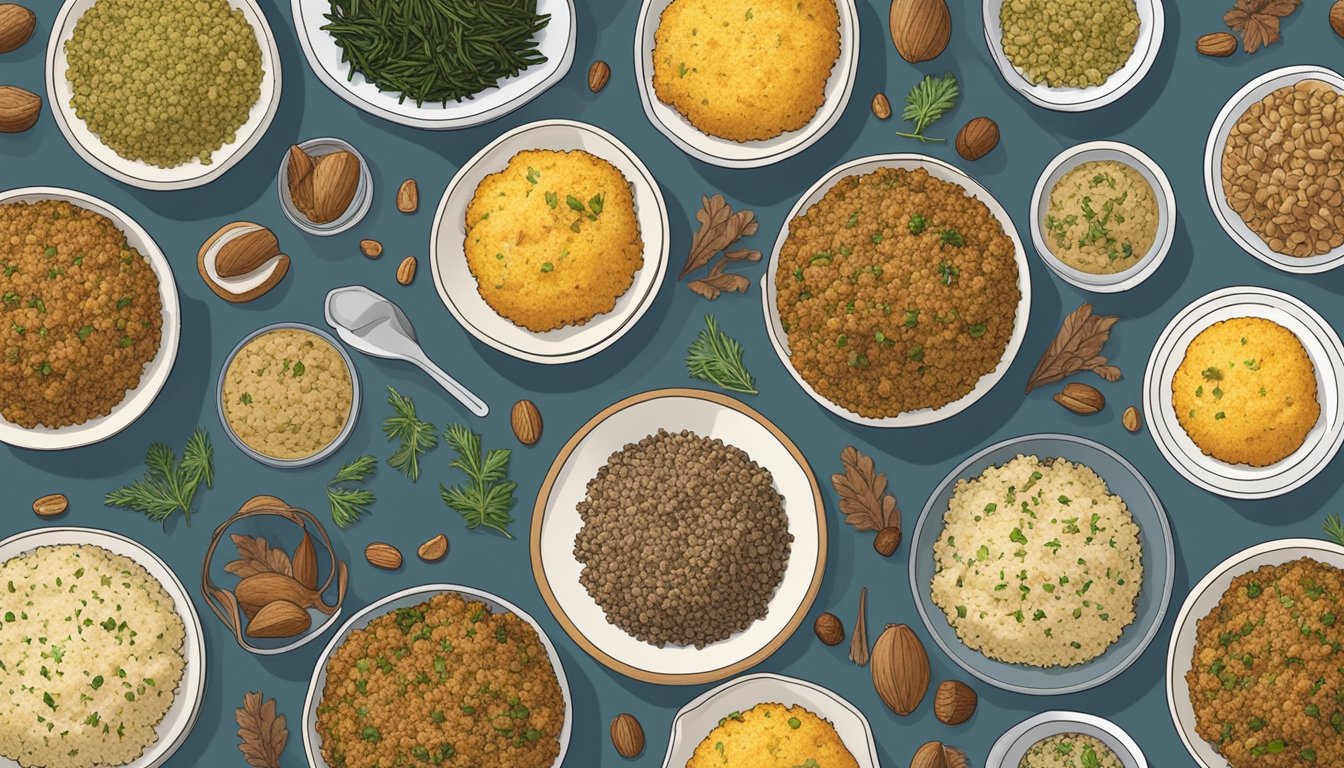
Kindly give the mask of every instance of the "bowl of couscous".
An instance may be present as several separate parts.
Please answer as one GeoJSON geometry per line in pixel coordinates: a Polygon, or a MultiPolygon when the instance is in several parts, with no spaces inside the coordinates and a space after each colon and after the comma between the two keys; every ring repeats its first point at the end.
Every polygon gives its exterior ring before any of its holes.
{"type": "Polygon", "coordinates": [[[216,402],[220,422],[233,443],[243,452],[261,463],[280,468],[294,468],[319,462],[339,449],[353,431],[360,404],[360,383],[351,357],[332,336],[314,327],[297,323],[280,323],[256,330],[240,341],[226,359],[219,375],[216,402]]]}
{"type": "Polygon", "coordinates": [[[1148,768],[1148,762],[1135,740],[1115,723],[1095,715],[1065,711],[1050,711],[1028,718],[1007,731],[992,745],[986,765],[992,768],[1148,768]]]}

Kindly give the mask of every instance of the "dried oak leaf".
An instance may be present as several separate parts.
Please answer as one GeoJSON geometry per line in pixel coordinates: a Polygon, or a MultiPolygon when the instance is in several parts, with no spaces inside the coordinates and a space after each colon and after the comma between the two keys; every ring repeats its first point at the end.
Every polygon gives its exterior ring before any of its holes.
{"type": "Polygon", "coordinates": [[[1091,371],[1108,381],[1118,380],[1121,376],[1120,368],[1111,365],[1100,353],[1109,337],[1112,326],[1119,320],[1119,316],[1102,316],[1092,314],[1092,304],[1085,303],[1065,318],[1060,330],[1038,363],[1026,386],[1026,392],[1031,392],[1034,388],[1059,381],[1072,374],[1084,370],[1091,371]]]}
{"type": "Polygon", "coordinates": [[[734,213],[721,194],[712,196],[702,196],[702,209],[696,213],[696,218],[700,223],[700,228],[693,237],[690,252],[679,276],[678,281],[709,264],[716,254],[724,250],[741,238],[754,235],[759,228],[753,212],[744,210],[734,213]]]}
{"type": "Polygon", "coordinates": [[[688,287],[696,293],[711,301],[717,299],[723,292],[744,293],[749,287],[750,283],[748,279],[741,275],[725,272],[727,265],[731,259],[726,255],[719,259],[711,269],[707,277],[689,282],[688,287]]]}
{"type": "Polygon", "coordinates": [[[292,577],[292,563],[289,556],[284,550],[271,547],[264,537],[255,537],[233,534],[230,537],[238,551],[240,559],[232,561],[224,566],[225,571],[241,579],[260,573],[278,573],[292,577]]]}
{"type": "Polygon", "coordinates": [[[285,716],[277,715],[275,699],[264,700],[262,692],[257,691],[246,693],[242,707],[236,709],[235,718],[239,726],[237,733],[240,740],[239,748],[248,764],[254,768],[280,768],[280,757],[284,749],[288,736],[285,716]]]}
{"type": "Polygon", "coordinates": [[[840,498],[840,508],[845,517],[845,521],[859,531],[881,530],[887,528],[900,526],[900,514],[895,498],[886,492],[887,480],[885,473],[876,472],[873,460],[852,447],[843,448],[841,460],[846,472],[832,475],[831,482],[840,498]]]}
{"type": "Polygon", "coordinates": [[[1224,22],[1232,30],[1241,33],[1244,50],[1248,53],[1253,53],[1261,47],[1280,41],[1280,18],[1290,15],[1299,7],[1301,0],[1238,0],[1235,6],[1224,14],[1224,22]]]}

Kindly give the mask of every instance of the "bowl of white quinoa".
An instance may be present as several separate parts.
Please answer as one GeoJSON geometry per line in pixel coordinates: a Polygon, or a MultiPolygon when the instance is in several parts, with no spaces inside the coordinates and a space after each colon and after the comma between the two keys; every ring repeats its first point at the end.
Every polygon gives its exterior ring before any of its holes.
{"type": "Polygon", "coordinates": [[[1138,744],[1120,727],[1111,721],[1089,714],[1065,711],[1049,711],[1029,718],[1005,732],[991,748],[986,764],[992,768],[1128,768],[1148,768],[1148,763],[1138,744]]]}
{"type": "Polygon", "coordinates": [[[1171,596],[1174,552],[1169,526],[1159,499],[1133,466],[1109,448],[1081,438],[1047,434],[1016,438],[988,447],[967,459],[947,476],[925,505],[911,540],[910,584],[923,622],[936,643],[965,671],[1004,690],[1036,695],[1055,695],[1093,688],[1118,675],[1141,655],[1157,632],[1171,596]]]}

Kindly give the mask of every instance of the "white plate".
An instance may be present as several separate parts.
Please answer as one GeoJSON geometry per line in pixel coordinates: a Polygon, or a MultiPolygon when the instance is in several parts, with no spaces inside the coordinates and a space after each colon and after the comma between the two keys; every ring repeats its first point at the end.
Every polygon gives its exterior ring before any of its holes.
{"type": "Polygon", "coordinates": [[[126,214],[100,199],[72,190],[53,187],[30,187],[0,192],[0,204],[49,200],[62,200],[102,215],[111,220],[126,237],[128,244],[144,255],[157,277],[163,312],[160,346],[153,359],[147,363],[136,388],[129,391],[121,402],[108,414],[80,424],[55,429],[44,427],[22,428],[0,417],[0,441],[13,446],[38,450],[58,450],[81,447],[108,439],[130,425],[151,406],[171,373],[177,353],[181,327],[178,295],[173,275],[167,259],[148,233],[126,214]]]}
{"type": "MultiPolygon", "coordinates": [[[[156,729],[159,741],[145,749],[143,755],[121,768],[156,768],[165,764],[187,739],[199,715],[206,684],[206,658],[203,632],[198,615],[183,585],[171,569],[156,555],[138,542],[111,532],[86,528],[61,527],[37,529],[15,535],[0,542],[0,563],[40,547],[59,545],[95,545],[136,562],[160,583],[172,600],[175,608],[184,625],[185,634],[182,652],[185,664],[175,699],[156,729]]],[[[19,766],[17,762],[0,758],[0,767],[19,766]]]]}
{"type": "Polygon", "coordinates": [[[1155,344],[1144,378],[1144,404],[1150,424],[1150,433],[1165,459],[1186,479],[1211,492],[1233,498],[1260,499],[1278,496],[1302,486],[1322,471],[1337,454],[1344,439],[1344,344],[1331,326],[1320,315],[1295,297],[1260,287],[1230,287],[1208,294],[1185,307],[1168,325],[1155,344]],[[1217,322],[1240,317],[1265,318],[1286,328],[1299,338],[1315,369],[1321,414],[1300,448],[1286,459],[1267,467],[1227,464],[1203,453],[1189,437],[1175,415],[1171,383],[1190,343],[1199,333],[1217,322]]]}
{"type": "Polygon", "coordinates": [[[681,709],[674,718],[668,750],[663,764],[664,768],[684,768],[699,744],[730,712],[744,712],[761,703],[775,703],[787,706],[800,706],[830,722],[860,768],[879,768],[879,761],[870,724],[857,708],[836,693],[811,682],[769,673],[761,673],[736,678],[700,695],[681,709]]]}
{"type": "Polygon", "coordinates": [[[668,268],[669,229],[666,205],[655,178],[632,151],[612,135],[595,126],[567,120],[547,120],[524,125],[509,131],[481,150],[459,170],[447,187],[437,211],[430,243],[430,264],[437,291],[450,312],[466,330],[480,342],[519,359],[542,364],[560,364],[586,359],[609,347],[629,331],[652,305],[668,268]],[[466,210],[480,182],[488,175],[503,170],[515,153],[533,149],[564,151],[583,150],[613,164],[631,184],[637,220],[644,245],[643,264],[635,274],[632,285],[611,310],[582,324],[536,334],[499,315],[479,294],[477,281],[468,267],[464,251],[466,210]]]}
{"type": "Polygon", "coordinates": [[[560,750],[551,768],[558,768],[563,764],[573,728],[574,705],[564,668],[554,646],[542,628],[532,617],[510,602],[492,593],[469,587],[450,584],[430,584],[405,589],[378,600],[352,616],[341,628],[328,644],[318,659],[308,688],[303,715],[303,745],[308,764],[312,768],[332,768],[323,758],[320,747],[321,738],[316,729],[317,710],[327,679],[326,667],[331,656],[355,630],[363,628],[375,619],[400,608],[412,607],[442,593],[456,593],[470,600],[481,600],[494,612],[508,611],[533,627],[545,649],[561,690],[565,708],[563,724],[558,738],[560,750]]]}
{"type": "Polygon", "coordinates": [[[576,35],[576,15],[572,0],[538,0],[537,13],[550,16],[549,24],[537,34],[538,49],[546,58],[545,62],[528,68],[517,75],[500,81],[498,87],[487,89],[464,101],[417,105],[410,98],[401,103],[401,94],[381,91],[357,72],[351,80],[350,65],[342,61],[342,52],[332,36],[321,28],[329,23],[325,16],[331,9],[329,0],[291,0],[293,19],[309,66],[325,86],[345,101],[365,112],[395,123],[424,129],[441,130],[466,128],[485,123],[508,114],[535,99],[563,78],[572,65],[576,35]]]}
{"type": "Polygon", "coordinates": [[[636,27],[635,48],[635,72],[644,113],[655,128],[691,157],[718,166],[732,168],[752,168],[770,165],[802,152],[826,135],[839,121],[852,95],[859,57],[859,21],[854,0],[835,0],[839,17],[840,52],[825,86],[823,103],[811,120],[803,128],[766,140],[738,142],[709,135],[694,126],[673,107],[659,100],[653,89],[653,52],[656,32],[663,12],[674,0],[644,0],[636,27]]]}
{"type": "Polygon", "coordinates": [[[582,427],[561,450],[539,492],[531,530],[532,569],[541,593],[559,622],[578,645],[604,665],[632,678],[662,684],[700,684],[737,674],[769,657],[798,628],[815,598],[824,570],[826,555],[825,513],[814,475],[796,446],[764,417],[731,398],[716,393],[690,389],[670,389],[640,394],[610,406],[582,427]],[[716,438],[741,449],[772,474],[777,491],[782,495],[790,533],[794,535],[785,576],[768,604],[767,615],[732,637],[697,650],[694,646],[655,646],[636,639],[610,623],[579,580],[584,566],[574,558],[574,541],[583,524],[576,507],[585,497],[587,484],[613,453],[661,429],[671,431],[690,430],[701,436],[716,438]]]}
{"type": "Polygon", "coordinates": [[[214,181],[243,159],[259,142],[274,118],[280,102],[282,81],[280,59],[275,37],[261,9],[254,0],[228,0],[231,6],[241,10],[256,36],[261,55],[263,74],[258,100],[252,107],[247,120],[236,132],[235,140],[215,151],[208,165],[197,160],[168,169],[124,158],[102,142],[75,113],[69,102],[74,94],[66,75],[68,67],[64,44],[72,37],[77,21],[97,0],[66,0],[56,20],[48,45],[46,67],[48,101],[58,127],[74,150],[94,168],[113,178],[136,187],[153,190],[182,190],[201,186],[214,181]]]}
{"type": "Polygon", "coordinates": [[[1029,749],[1041,740],[1057,735],[1075,733],[1092,736],[1110,748],[1120,760],[1124,768],[1148,768],[1148,763],[1137,743],[1119,726],[1103,718],[1083,713],[1063,711],[1052,711],[1039,714],[1016,725],[999,738],[992,747],[985,768],[1016,768],[1029,749]]]}
{"type": "Polygon", "coordinates": [[[1263,99],[1274,91],[1310,79],[1324,81],[1344,93],[1344,76],[1324,67],[1309,65],[1283,68],[1269,72],[1252,80],[1232,97],[1217,116],[1206,144],[1204,164],[1204,178],[1206,193],[1215,217],[1230,237],[1246,252],[1275,268],[1296,274],[1315,274],[1333,269],[1344,263],[1344,245],[1319,256],[1300,258],[1278,253],[1270,249],[1265,241],[1248,227],[1239,214],[1228,205],[1222,185],[1221,171],[1222,159],[1228,138],[1233,127],[1249,107],[1263,99]]]}
{"type": "Polygon", "coordinates": [[[1173,628],[1167,664],[1166,690],[1170,714],[1176,729],[1189,753],[1202,768],[1230,768],[1229,763],[1197,734],[1195,716],[1185,676],[1192,666],[1198,621],[1206,616],[1215,608],[1234,578],[1267,565],[1278,565],[1305,557],[1339,568],[1344,568],[1344,547],[1317,539],[1284,539],[1256,545],[1236,554],[1220,563],[1192,589],[1178,615],[1173,628]]]}
{"type": "Polygon", "coordinates": [[[1062,152],[1046,167],[1036,185],[1031,204],[1031,231],[1034,247],[1044,263],[1058,276],[1075,287],[1100,293],[1116,293],[1136,287],[1157,271],[1169,251],[1174,238],[1177,211],[1174,193],[1165,173],[1148,155],[1130,145],[1107,141],[1097,141],[1077,145],[1062,152]],[[1041,229],[1048,211],[1050,194],[1063,176],[1084,163],[1109,160],[1122,163],[1138,172],[1152,187],[1158,210],[1157,236],[1153,245],[1141,260],[1122,272],[1104,275],[1087,273],[1065,264],[1052,253],[1041,229]]]}
{"type": "Polygon", "coordinates": [[[1163,0],[1136,0],[1135,4],[1140,20],[1139,35],[1132,53],[1126,64],[1108,78],[1103,85],[1085,88],[1063,87],[1048,87],[1044,83],[1033,85],[1008,59],[1003,50],[1000,11],[1005,0],[983,0],[983,13],[985,37],[991,56],[1007,84],[1036,106],[1063,112],[1080,112],[1093,110],[1115,102],[1137,86],[1153,66],[1163,39],[1165,17],[1163,0]]]}
{"type": "Polygon", "coordinates": [[[943,161],[917,154],[890,154],[870,156],[853,160],[830,171],[807,191],[789,213],[774,246],[768,266],[762,279],[762,300],[767,331],[776,354],[795,380],[809,396],[832,413],[851,422],[873,427],[892,428],[922,426],[948,419],[968,408],[990,391],[1008,370],[1019,350],[1026,332],[1031,304],[1030,274],[1022,241],[1008,214],[989,192],[962,171],[943,161]],[[1016,309],[1014,330],[996,368],[980,378],[975,388],[960,399],[936,409],[927,408],[905,412],[893,417],[876,418],[862,416],[828,400],[814,390],[792,365],[786,333],[782,326],[776,303],[777,286],[775,280],[781,250],[789,235],[789,223],[812,207],[833,187],[845,178],[867,174],[880,168],[925,169],[932,177],[959,185],[970,195],[985,204],[1014,244],[1019,286],[1021,296],[1016,309]]]}

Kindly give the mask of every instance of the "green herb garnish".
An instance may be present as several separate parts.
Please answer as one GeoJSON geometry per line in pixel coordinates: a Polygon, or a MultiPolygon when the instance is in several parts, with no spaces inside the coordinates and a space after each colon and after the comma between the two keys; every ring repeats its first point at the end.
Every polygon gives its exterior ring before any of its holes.
{"type": "Polygon", "coordinates": [[[927,76],[906,95],[902,118],[915,124],[913,132],[896,132],[900,136],[916,139],[922,142],[936,141],[945,142],[945,138],[933,138],[922,135],[925,128],[940,119],[956,105],[959,94],[958,82],[954,74],[947,73],[941,77],[927,76]]]}
{"type": "Polygon", "coordinates": [[[440,494],[446,504],[463,516],[469,528],[484,526],[495,529],[509,538],[513,538],[507,527],[513,520],[510,513],[515,503],[513,492],[518,483],[507,479],[511,449],[493,449],[483,454],[480,436],[461,424],[451,424],[445,431],[444,440],[458,454],[450,466],[460,470],[468,476],[468,483],[450,488],[440,483],[440,494]]]}
{"type": "Polygon", "coordinates": [[[203,482],[206,488],[213,487],[213,451],[208,432],[202,428],[197,428],[188,440],[180,464],[171,449],[159,441],[149,446],[145,461],[147,472],[143,477],[130,485],[108,493],[103,501],[106,505],[130,509],[139,512],[155,522],[166,523],[173,513],[181,510],[189,527],[192,505],[196,491],[203,482]]]}
{"type": "Polygon", "coordinates": [[[436,447],[438,443],[437,431],[433,425],[417,417],[414,402],[388,385],[388,402],[395,413],[383,422],[383,431],[389,441],[398,441],[398,448],[387,461],[390,466],[399,471],[413,482],[417,482],[419,475],[419,459],[421,455],[436,447]]]}
{"type": "Polygon", "coordinates": [[[1328,539],[1344,547],[1344,522],[1339,513],[1332,513],[1326,516],[1323,526],[1323,530],[1328,539]]]}
{"type": "Polygon", "coordinates": [[[705,320],[706,325],[688,349],[686,364],[691,377],[709,382],[725,390],[747,394],[758,394],[753,377],[743,363],[743,349],[740,343],[720,331],[713,315],[706,315],[705,320]]]}
{"type": "Polygon", "coordinates": [[[374,493],[366,488],[350,488],[345,484],[364,483],[374,472],[377,465],[376,456],[364,455],[344,464],[327,485],[327,495],[333,520],[339,528],[343,529],[351,525],[369,511],[369,507],[377,500],[374,493]]]}

